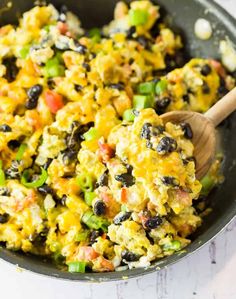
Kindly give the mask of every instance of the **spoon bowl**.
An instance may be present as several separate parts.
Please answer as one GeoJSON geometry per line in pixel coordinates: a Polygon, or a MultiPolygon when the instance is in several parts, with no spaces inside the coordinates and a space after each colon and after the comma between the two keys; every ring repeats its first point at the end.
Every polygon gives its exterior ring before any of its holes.
{"type": "Polygon", "coordinates": [[[206,174],[210,167],[212,163],[215,156],[216,148],[216,133],[215,128],[219,124],[233,112],[236,108],[236,87],[228,93],[219,101],[204,114],[201,114],[197,112],[187,111],[174,111],[163,114],[161,117],[164,123],[170,122],[178,124],[183,123],[181,122],[187,123],[190,125],[193,132],[193,137],[192,141],[194,146],[194,156],[196,160],[196,176],[199,180],[206,174]]]}

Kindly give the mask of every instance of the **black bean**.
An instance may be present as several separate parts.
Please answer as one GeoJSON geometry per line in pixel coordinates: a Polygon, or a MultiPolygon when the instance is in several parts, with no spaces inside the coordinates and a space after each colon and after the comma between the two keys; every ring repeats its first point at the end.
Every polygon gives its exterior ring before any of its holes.
{"type": "Polygon", "coordinates": [[[153,147],[153,144],[148,140],[146,142],[146,147],[150,149],[154,148],[153,147]]]}
{"type": "Polygon", "coordinates": [[[154,136],[157,136],[163,133],[165,129],[164,126],[160,125],[153,127],[152,128],[151,134],[154,136]]]}
{"type": "Polygon", "coordinates": [[[51,90],[55,89],[56,85],[56,84],[53,78],[49,78],[47,81],[48,88],[51,90]]]}
{"type": "Polygon", "coordinates": [[[103,234],[103,232],[98,230],[95,230],[91,232],[90,241],[91,244],[95,243],[97,238],[103,234]]]}
{"type": "Polygon", "coordinates": [[[10,140],[7,145],[8,145],[8,147],[12,150],[14,150],[19,147],[21,143],[19,142],[21,141],[15,140],[10,140]]]}
{"type": "Polygon", "coordinates": [[[152,125],[149,123],[145,123],[142,128],[141,131],[140,136],[141,138],[149,140],[151,137],[151,131],[152,125]]]}
{"type": "Polygon", "coordinates": [[[69,149],[67,150],[66,150],[62,157],[62,160],[64,165],[68,165],[76,159],[77,155],[77,151],[76,151],[69,149]]]}
{"type": "Polygon", "coordinates": [[[125,86],[124,87],[124,83],[120,82],[121,83],[114,84],[110,84],[109,87],[113,89],[116,89],[122,91],[120,90],[124,90],[125,86]]]}
{"type": "Polygon", "coordinates": [[[88,72],[90,72],[91,68],[89,64],[85,62],[82,64],[82,67],[88,72]]]}
{"type": "Polygon", "coordinates": [[[181,124],[180,122],[180,127],[181,127],[184,133],[184,137],[187,139],[192,139],[193,137],[193,133],[190,125],[188,124],[190,123],[183,122],[181,124]]]}
{"type": "Polygon", "coordinates": [[[36,108],[38,103],[38,99],[41,94],[43,90],[43,89],[42,85],[38,84],[37,84],[33,86],[27,91],[28,99],[28,100],[25,105],[27,109],[32,109],[36,108]]]}
{"type": "Polygon", "coordinates": [[[54,160],[52,158],[48,158],[46,162],[43,166],[43,167],[46,171],[52,162],[54,160]]]}
{"type": "Polygon", "coordinates": [[[99,186],[108,186],[108,173],[106,172],[104,172],[100,177],[98,181],[99,186]]]}
{"type": "Polygon", "coordinates": [[[127,172],[128,174],[132,174],[133,168],[133,166],[129,164],[124,165],[126,166],[127,172]]]}
{"type": "Polygon", "coordinates": [[[18,179],[20,177],[20,173],[19,169],[20,161],[14,160],[13,160],[11,164],[10,168],[6,169],[5,173],[7,177],[11,178],[12,179],[18,179]]]}
{"type": "Polygon", "coordinates": [[[82,55],[85,55],[87,51],[87,47],[81,44],[77,41],[75,41],[75,48],[72,49],[76,52],[77,52],[82,55]]]}
{"type": "Polygon", "coordinates": [[[183,101],[187,103],[191,102],[190,101],[190,98],[188,94],[184,94],[186,95],[183,95],[183,101]]]}
{"type": "Polygon", "coordinates": [[[12,132],[12,128],[8,125],[6,124],[2,124],[0,127],[0,131],[3,132],[12,132]]]}
{"type": "Polygon", "coordinates": [[[154,229],[158,227],[158,226],[162,224],[163,220],[158,216],[153,216],[155,217],[152,217],[146,220],[144,224],[145,227],[149,229],[154,229]]]}
{"type": "Polygon", "coordinates": [[[171,99],[169,97],[165,97],[161,99],[157,99],[155,103],[155,110],[159,111],[163,111],[168,107],[171,102],[171,99]]]}
{"type": "Polygon", "coordinates": [[[132,39],[133,35],[136,31],[136,27],[135,26],[131,26],[127,31],[127,33],[126,34],[128,39],[132,39]]]}
{"type": "Polygon", "coordinates": [[[51,194],[53,194],[53,191],[51,187],[46,184],[43,185],[37,188],[38,191],[44,195],[51,194]]]}
{"type": "Polygon", "coordinates": [[[10,196],[10,190],[6,187],[0,187],[0,196],[10,196]]]}
{"type": "Polygon", "coordinates": [[[228,93],[229,90],[226,88],[226,84],[224,79],[222,78],[220,78],[220,87],[218,89],[218,97],[220,98],[224,96],[224,95],[228,93]]]}
{"type": "Polygon", "coordinates": [[[6,66],[6,73],[4,77],[9,81],[7,82],[13,82],[16,78],[17,75],[19,71],[19,69],[16,64],[16,58],[14,57],[10,57],[12,58],[7,58],[3,59],[2,64],[6,66]]]}
{"type": "Polygon", "coordinates": [[[60,201],[63,206],[67,206],[66,205],[67,196],[65,195],[64,194],[60,200],[60,201]]]}
{"type": "Polygon", "coordinates": [[[166,155],[164,154],[170,153],[176,150],[177,148],[177,142],[173,138],[166,136],[162,138],[156,148],[157,152],[161,155],[166,155]]]}
{"type": "Polygon", "coordinates": [[[174,177],[169,176],[165,176],[161,178],[161,180],[165,185],[169,185],[175,187],[179,186],[179,184],[178,180],[174,177]]]}
{"type": "Polygon", "coordinates": [[[94,210],[94,214],[98,216],[104,215],[106,212],[106,207],[105,203],[101,200],[99,200],[95,202],[93,210],[94,210]]]}
{"type": "Polygon", "coordinates": [[[136,39],[138,43],[144,47],[146,49],[150,48],[149,47],[149,39],[144,36],[138,36],[136,39]]]}
{"type": "Polygon", "coordinates": [[[78,92],[82,91],[83,87],[82,85],[76,84],[75,83],[74,87],[77,92],[78,92]]]}
{"type": "Polygon", "coordinates": [[[211,67],[207,64],[206,64],[202,66],[201,70],[201,74],[204,76],[208,76],[212,71],[211,67]]]}
{"type": "Polygon", "coordinates": [[[149,123],[145,123],[142,128],[141,131],[140,136],[141,138],[149,140],[151,137],[151,129],[152,125],[149,123]]]}
{"type": "Polygon", "coordinates": [[[9,218],[9,215],[6,213],[2,214],[0,216],[0,224],[4,224],[4,223],[8,222],[9,218]]]}
{"type": "Polygon", "coordinates": [[[122,186],[127,187],[129,187],[135,184],[135,179],[132,175],[128,173],[126,173],[119,175],[115,175],[115,179],[123,184],[122,185],[122,186]]]}
{"type": "Polygon", "coordinates": [[[140,257],[140,255],[138,255],[127,250],[123,250],[121,254],[122,259],[123,259],[128,262],[138,261],[140,257]]]}
{"type": "Polygon", "coordinates": [[[209,94],[211,90],[210,89],[210,88],[206,82],[204,81],[202,86],[202,90],[203,94],[209,94]]]}
{"type": "Polygon", "coordinates": [[[113,220],[114,224],[117,225],[121,224],[121,222],[128,220],[131,216],[131,212],[121,212],[115,216],[113,220]]]}

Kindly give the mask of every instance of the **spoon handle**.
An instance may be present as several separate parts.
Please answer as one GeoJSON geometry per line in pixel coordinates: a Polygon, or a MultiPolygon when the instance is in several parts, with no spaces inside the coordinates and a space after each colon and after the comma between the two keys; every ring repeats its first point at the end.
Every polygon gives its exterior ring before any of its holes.
{"type": "Polygon", "coordinates": [[[220,100],[211,108],[203,115],[212,121],[215,127],[216,127],[226,118],[234,111],[236,110],[236,87],[235,87],[220,100]]]}

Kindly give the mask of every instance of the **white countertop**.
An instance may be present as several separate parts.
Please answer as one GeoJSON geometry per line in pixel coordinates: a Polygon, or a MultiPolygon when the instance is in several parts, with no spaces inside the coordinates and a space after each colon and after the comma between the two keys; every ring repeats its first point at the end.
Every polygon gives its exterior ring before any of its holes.
{"type": "MultiPolygon", "coordinates": [[[[0,260],[0,298],[17,299],[62,299],[66,298],[71,299],[129,299],[133,298],[138,299],[152,299],[156,298],[161,299],[236,299],[236,218],[225,230],[208,245],[205,246],[197,252],[176,264],[158,272],[141,278],[126,281],[101,284],[86,284],[75,282],[70,282],[57,280],[44,277],[24,271],[20,272],[15,267],[0,260]]],[[[227,9],[236,17],[236,0],[216,0],[227,9]]]]}

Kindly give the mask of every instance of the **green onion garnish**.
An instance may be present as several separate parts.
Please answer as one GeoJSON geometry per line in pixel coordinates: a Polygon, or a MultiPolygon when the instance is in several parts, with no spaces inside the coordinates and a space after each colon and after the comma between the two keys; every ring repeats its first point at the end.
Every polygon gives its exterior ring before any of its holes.
{"type": "Polygon", "coordinates": [[[78,262],[71,262],[67,263],[68,267],[68,271],[71,273],[85,273],[86,263],[87,262],[76,261],[78,262]]]}
{"type": "Polygon", "coordinates": [[[22,143],[19,148],[16,154],[16,155],[15,159],[18,161],[20,161],[22,158],[25,151],[27,147],[27,144],[23,143],[22,143]]]}
{"type": "Polygon", "coordinates": [[[131,26],[137,26],[146,24],[146,23],[148,19],[148,12],[146,10],[136,9],[130,9],[129,12],[129,21],[131,26]]]}
{"type": "Polygon", "coordinates": [[[0,159],[0,186],[4,186],[5,184],[5,174],[3,169],[2,168],[2,162],[0,159]]]}
{"type": "Polygon", "coordinates": [[[93,191],[93,181],[90,175],[86,173],[79,175],[76,179],[77,184],[78,184],[82,191],[86,192],[90,192],[93,191]]]}
{"type": "Polygon", "coordinates": [[[177,240],[172,240],[170,244],[165,244],[163,247],[164,250],[174,250],[176,251],[181,249],[181,242],[177,240]]]}
{"type": "Polygon", "coordinates": [[[155,90],[157,95],[159,95],[163,93],[167,88],[168,83],[167,80],[163,79],[159,81],[156,85],[155,90]]]}
{"type": "Polygon", "coordinates": [[[128,109],[124,111],[123,116],[123,120],[129,121],[130,122],[134,121],[135,117],[134,112],[133,114],[133,109],[128,109]]]}
{"type": "Polygon", "coordinates": [[[21,183],[25,186],[29,188],[37,188],[43,185],[47,179],[48,175],[46,170],[42,167],[41,168],[41,173],[38,179],[32,182],[28,182],[28,181],[30,174],[29,170],[25,170],[22,175],[21,179],[21,183]]]}
{"type": "Polygon", "coordinates": [[[153,82],[146,82],[139,84],[138,89],[138,93],[143,94],[151,94],[155,92],[155,82],[151,81],[153,82]]]}
{"type": "Polygon", "coordinates": [[[85,241],[88,237],[89,236],[89,232],[90,231],[86,230],[82,232],[81,232],[76,235],[75,240],[77,242],[85,241]]]}
{"type": "Polygon", "coordinates": [[[135,95],[133,98],[133,105],[134,109],[140,110],[143,109],[152,107],[152,101],[150,97],[151,96],[143,95],[135,95]]]}
{"type": "Polygon", "coordinates": [[[93,128],[91,128],[84,134],[83,135],[83,136],[85,140],[86,141],[90,141],[95,139],[99,137],[99,135],[97,129],[93,128]]]}
{"type": "Polygon", "coordinates": [[[30,51],[30,47],[32,46],[29,45],[27,45],[22,48],[21,49],[19,52],[19,54],[20,58],[25,59],[28,57],[30,51]]]}
{"type": "Polygon", "coordinates": [[[84,199],[87,205],[92,206],[93,199],[96,197],[96,193],[94,192],[85,192],[84,195],[84,199]]]}
{"type": "Polygon", "coordinates": [[[201,195],[206,196],[207,196],[212,189],[214,187],[215,183],[214,179],[209,175],[207,175],[199,182],[202,184],[201,195]]]}
{"type": "Polygon", "coordinates": [[[94,215],[92,211],[90,210],[86,212],[85,213],[82,218],[82,222],[88,226],[89,228],[99,230],[97,229],[101,229],[106,232],[107,230],[108,225],[109,227],[109,222],[105,219],[101,217],[94,215]]]}

